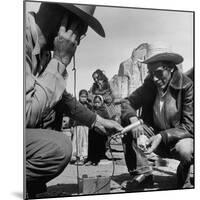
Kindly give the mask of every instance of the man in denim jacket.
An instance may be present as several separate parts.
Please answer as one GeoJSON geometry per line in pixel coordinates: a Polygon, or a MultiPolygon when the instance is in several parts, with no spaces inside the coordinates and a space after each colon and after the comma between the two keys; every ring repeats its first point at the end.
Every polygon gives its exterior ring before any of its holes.
{"type": "Polygon", "coordinates": [[[177,188],[184,188],[193,187],[190,183],[190,179],[189,174],[190,168],[193,163],[193,137],[194,133],[193,108],[193,83],[189,78],[179,71],[176,65],[183,61],[182,55],[172,52],[168,45],[161,43],[148,45],[147,58],[142,62],[147,64],[149,73],[143,85],[133,92],[130,96],[126,98],[122,104],[122,121],[125,126],[137,120],[136,110],[142,108],[142,113],[140,117],[144,120],[144,124],[130,134],[123,138],[123,142],[126,162],[129,172],[134,175],[137,174],[151,174],[152,170],[148,163],[146,155],[155,152],[162,156],[171,157],[178,159],[180,163],[177,169],[177,188]]]}

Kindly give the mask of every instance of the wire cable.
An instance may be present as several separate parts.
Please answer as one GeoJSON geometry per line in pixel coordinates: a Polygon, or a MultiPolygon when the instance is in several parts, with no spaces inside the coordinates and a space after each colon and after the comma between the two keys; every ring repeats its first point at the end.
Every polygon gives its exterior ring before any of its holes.
{"type": "Polygon", "coordinates": [[[111,137],[108,142],[109,151],[110,151],[112,159],[112,167],[113,165],[112,173],[108,181],[101,187],[97,189],[94,193],[95,195],[97,193],[104,188],[109,184],[110,184],[111,181],[114,175],[115,169],[115,165],[114,158],[111,146],[111,142],[114,138],[111,137]]]}
{"type": "Polygon", "coordinates": [[[139,119],[137,121],[125,127],[124,128],[123,130],[117,133],[116,133],[112,136],[111,137],[109,140],[108,145],[109,143],[109,149],[112,157],[113,165],[113,169],[111,177],[109,179],[106,184],[104,184],[101,188],[97,189],[94,193],[97,193],[98,192],[109,184],[112,179],[113,175],[114,177],[115,167],[114,160],[112,152],[111,143],[111,141],[115,139],[117,137],[121,137],[127,133],[131,130],[141,125],[142,123],[143,125],[143,120],[139,119]]]}
{"type": "MultiPolygon", "coordinates": [[[[76,80],[77,82],[76,78],[77,80],[76,75],[76,66],[75,59],[75,55],[74,53],[73,60],[73,66],[72,71],[74,71],[74,97],[76,100],[76,80]]],[[[78,162],[76,162],[77,176],[77,194],[81,193],[79,191],[79,185],[80,179],[78,162]]],[[[75,127],[74,131],[75,129],[76,141],[76,153],[77,155],[78,153],[78,138],[77,131],[77,127],[75,127]]],[[[74,107],[75,111],[76,112],[77,105],[75,100],[75,106],[74,104],[75,108],[74,107]]],[[[77,156],[76,154],[76,159],[77,157],[77,156]]]]}

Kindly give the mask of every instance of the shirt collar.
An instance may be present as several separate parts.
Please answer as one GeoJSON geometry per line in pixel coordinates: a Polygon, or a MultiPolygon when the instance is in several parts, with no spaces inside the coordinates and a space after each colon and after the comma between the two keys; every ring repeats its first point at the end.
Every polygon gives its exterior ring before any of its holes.
{"type": "Polygon", "coordinates": [[[183,74],[177,69],[176,69],[173,74],[172,77],[171,81],[170,82],[170,86],[175,89],[180,89],[184,88],[187,84],[187,83],[183,81],[183,74]]]}

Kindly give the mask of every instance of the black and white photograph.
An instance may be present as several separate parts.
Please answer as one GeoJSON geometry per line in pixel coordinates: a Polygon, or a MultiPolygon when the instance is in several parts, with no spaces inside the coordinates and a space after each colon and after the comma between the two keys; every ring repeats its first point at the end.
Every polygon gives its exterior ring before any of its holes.
{"type": "Polygon", "coordinates": [[[72,3],[67,1],[63,2],[24,1],[24,35],[23,39],[24,77],[24,147],[23,177],[24,183],[23,199],[38,199],[49,198],[106,195],[111,194],[115,195],[119,194],[152,192],[195,189],[195,183],[194,118],[194,107],[195,35],[195,11],[189,10],[148,8],[123,6],[72,3]]]}

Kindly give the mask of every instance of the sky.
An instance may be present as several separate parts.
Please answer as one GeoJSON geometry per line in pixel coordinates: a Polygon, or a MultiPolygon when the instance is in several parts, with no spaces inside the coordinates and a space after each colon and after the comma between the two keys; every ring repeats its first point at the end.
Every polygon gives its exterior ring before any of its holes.
{"type": "MultiPolygon", "coordinates": [[[[193,65],[193,12],[185,12],[153,10],[133,8],[105,7],[98,6],[95,11],[94,15],[101,23],[104,28],[106,34],[106,38],[103,38],[96,34],[93,30],[89,28],[86,36],[78,47],[75,55],[76,61],[77,76],[76,93],[81,89],[89,89],[93,83],[92,74],[96,69],[102,69],[110,80],[118,71],[120,63],[130,58],[133,49],[143,42],[152,43],[160,41],[171,45],[174,52],[181,54],[184,58],[183,67],[183,71],[190,69],[193,65]]],[[[67,91],[74,94],[74,76],[72,70],[72,62],[67,68],[69,75],[67,86],[67,91]]],[[[37,2],[27,3],[26,11],[37,11],[39,7],[40,3],[37,2]]]]}

